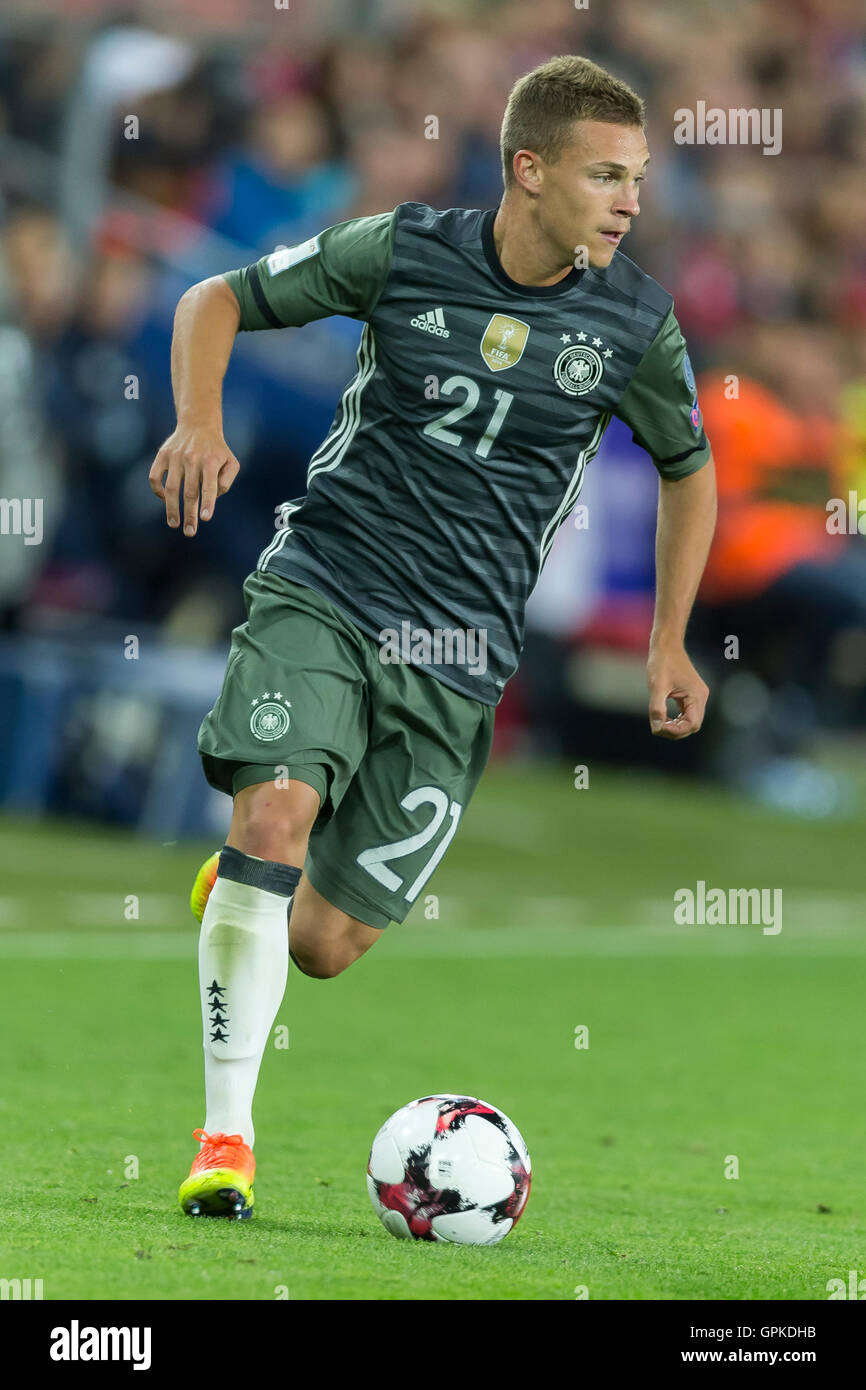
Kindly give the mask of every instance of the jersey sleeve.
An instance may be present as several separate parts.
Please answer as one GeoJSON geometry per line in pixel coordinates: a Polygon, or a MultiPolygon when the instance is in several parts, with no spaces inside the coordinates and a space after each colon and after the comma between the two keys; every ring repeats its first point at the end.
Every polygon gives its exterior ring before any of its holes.
{"type": "Polygon", "coordinates": [[[651,345],[639,363],[614,413],[631,428],[634,440],[649,453],[661,477],[675,481],[696,471],[710,458],[710,445],[704,432],[694,377],[684,339],[671,307],[651,345]]]}
{"type": "Polygon", "coordinates": [[[375,306],[388,275],[392,257],[396,212],[348,220],[333,226],[297,246],[279,249],[245,268],[228,272],[223,276],[237,297],[241,312],[240,331],[299,326],[335,314],[366,320],[375,306]]]}

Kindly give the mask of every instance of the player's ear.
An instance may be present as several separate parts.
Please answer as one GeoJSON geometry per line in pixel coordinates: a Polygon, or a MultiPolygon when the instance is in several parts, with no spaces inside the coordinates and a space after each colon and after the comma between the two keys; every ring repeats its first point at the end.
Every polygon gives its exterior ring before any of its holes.
{"type": "Polygon", "coordinates": [[[536,194],[540,191],[542,180],[541,172],[537,158],[530,150],[519,150],[515,155],[513,161],[513,171],[518,184],[531,194],[536,194]]]}

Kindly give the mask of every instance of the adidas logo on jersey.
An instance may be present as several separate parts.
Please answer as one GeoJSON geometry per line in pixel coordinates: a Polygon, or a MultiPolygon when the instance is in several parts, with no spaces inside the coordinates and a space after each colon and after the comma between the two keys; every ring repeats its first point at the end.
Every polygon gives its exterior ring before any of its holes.
{"type": "Polygon", "coordinates": [[[450,338],[450,332],[446,327],[442,308],[438,307],[434,310],[429,310],[413,318],[410,322],[412,326],[443,338],[450,338]]]}

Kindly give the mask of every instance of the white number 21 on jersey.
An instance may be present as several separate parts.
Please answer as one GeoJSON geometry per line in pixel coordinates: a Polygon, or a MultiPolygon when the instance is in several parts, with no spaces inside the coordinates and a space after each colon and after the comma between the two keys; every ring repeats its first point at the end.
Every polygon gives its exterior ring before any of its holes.
{"type": "Polygon", "coordinates": [[[463,807],[455,801],[449,802],[448,796],[439,788],[428,786],[410,791],[400,802],[401,808],[411,812],[426,803],[434,806],[434,813],[426,827],[417,833],[399,841],[365,850],[357,856],[356,862],[391,892],[397,892],[406,881],[387,866],[388,862],[410,855],[428,843],[435,837],[447,815],[452,819],[436,848],[403,896],[412,903],[442,858],[455,834],[463,807]]]}

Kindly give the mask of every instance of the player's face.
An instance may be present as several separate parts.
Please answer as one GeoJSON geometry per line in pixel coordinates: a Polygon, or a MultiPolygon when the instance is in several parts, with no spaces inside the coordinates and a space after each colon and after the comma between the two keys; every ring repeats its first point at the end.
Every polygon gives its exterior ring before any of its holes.
{"type": "Polygon", "coordinates": [[[541,163],[540,217],[545,233],[562,251],[567,260],[574,261],[579,247],[586,247],[589,265],[602,268],[608,265],[639,211],[638,196],[649,158],[645,136],[641,128],[594,121],[581,121],[575,125],[575,140],[554,164],[541,163]]]}

